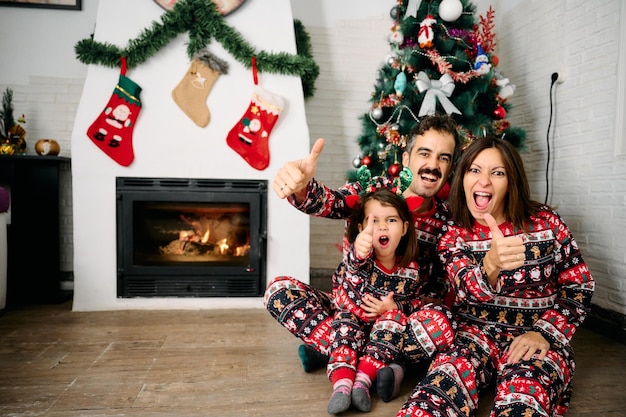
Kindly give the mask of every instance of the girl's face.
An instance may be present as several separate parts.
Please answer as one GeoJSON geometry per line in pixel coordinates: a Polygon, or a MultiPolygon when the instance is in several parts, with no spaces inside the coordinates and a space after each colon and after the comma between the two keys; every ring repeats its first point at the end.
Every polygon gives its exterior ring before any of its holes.
{"type": "Polygon", "coordinates": [[[472,215],[480,224],[485,225],[484,214],[489,213],[494,217],[498,224],[506,221],[504,210],[504,206],[506,195],[508,191],[508,178],[500,152],[494,148],[488,148],[479,153],[470,166],[469,170],[464,173],[463,182],[463,186],[466,197],[466,203],[472,215]]]}
{"type": "Polygon", "coordinates": [[[360,231],[364,230],[367,226],[369,215],[373,213],[373,248],[376,259],[380,260],[389,259],[395,260],[397,248],[403,235],[407,232],[409,224],[408,221],[403,222],[397,211],[393,206],[381,204],[378,200],[372,199],[365,204],[364,213],[364,222],[359,227],[360,231]]]}

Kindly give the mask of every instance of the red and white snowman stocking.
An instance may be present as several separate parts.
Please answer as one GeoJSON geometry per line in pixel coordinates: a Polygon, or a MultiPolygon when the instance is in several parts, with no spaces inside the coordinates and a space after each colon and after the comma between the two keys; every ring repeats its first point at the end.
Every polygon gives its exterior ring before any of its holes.
{"type": "Polygon", "coordinates": [[[139,96],[141,89],[137,84],[125,76],[126,70],[126,59],[122,56],[119,80],[105,108],[88,129],[87,136],[106,154],[119,164],[123,166],[129,166],[135,158],[132,145],[132,135],[136,121],[142,106],[139,96]]]}
{"type": "Polygon", "coordinates": [[[269,136],[285,106],[285,100],[281,97],[269,92],[258,85],[258,78],[255,58],[252,62],[253,77],[255,85],[251,102],[243,116],[227,135],[227,144],[241,156],[249,165],[258,170],[263,170],[268,167],[270,158],[269,151],[269,136]]]}

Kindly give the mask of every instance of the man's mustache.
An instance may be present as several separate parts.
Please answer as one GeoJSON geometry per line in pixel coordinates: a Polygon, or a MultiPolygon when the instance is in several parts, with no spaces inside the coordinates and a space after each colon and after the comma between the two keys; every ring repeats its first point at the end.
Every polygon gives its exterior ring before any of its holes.
{"type": "Polygon", "coordinates": [[[432,170],[428,168],[423,168],[418,171],[418,175],[427,174],[433,175],[437,177],[439,180],[442,176],[442,174],[438,169],[434,169],[432,170]]]}

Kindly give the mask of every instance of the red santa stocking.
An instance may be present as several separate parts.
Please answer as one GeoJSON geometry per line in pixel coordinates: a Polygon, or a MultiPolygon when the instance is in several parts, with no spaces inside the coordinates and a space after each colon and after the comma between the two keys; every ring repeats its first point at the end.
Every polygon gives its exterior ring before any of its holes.
{"type": "Polygon", "coordinates": [[[268,167],[270,158],[268,142],[270,134],[284,107],[285,103],[283,98],[269,92],[258,85],[258,80],[255,60],[253,57],[252,67],[255,86],[254,87],[252,99],[244,115],[232,129],[227,136],[227,144],[239,154],[249,165],[258,170],[263,170],[268,167]]]}
{"type": "Polygon", "coordinates": [[[87,136],[106,154],[123,167],[130,165],[134,159],[134,154],[132,146],[132,134],[135,122],[141,109],[141,103],[139,96],[142,88],[125,76],[126,70],[126,59],[121,57],[121,69],[118,83],[115,87],[112,95],[103,111],[88,129],[87,136]]]}

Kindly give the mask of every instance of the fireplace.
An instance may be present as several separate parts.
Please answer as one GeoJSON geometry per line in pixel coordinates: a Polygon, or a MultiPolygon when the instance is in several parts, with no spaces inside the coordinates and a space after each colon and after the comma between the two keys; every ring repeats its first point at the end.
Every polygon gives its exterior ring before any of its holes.
{"type": "Polygon", "coordinates": [[[118,298],[148,297],[260,297],[265,289],[266,272],[267,206],[267,180],[147,178],[117,177],[116,181],[117,267],[117,294],[118,298]]]}

